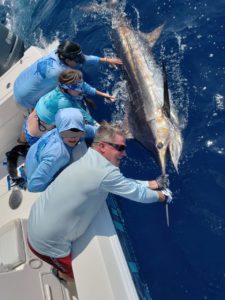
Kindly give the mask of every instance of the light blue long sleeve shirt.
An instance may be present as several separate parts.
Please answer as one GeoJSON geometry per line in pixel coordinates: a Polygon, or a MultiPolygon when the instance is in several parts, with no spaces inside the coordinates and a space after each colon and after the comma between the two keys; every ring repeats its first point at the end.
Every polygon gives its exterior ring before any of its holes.
{"type": "Polygon", "coordinates": [[[86,154],[80,159],[72,164],[63,171],[32,206],[28,222],[28,239],[34,249],[41,254],[53,257],[63,257],[68,255],[71,251],[72,242],[82,235],[95,217],[105,201],[109,192],[137,202],[146,203],[158,202],[158,193],[148,188],[148,181],[138,181],[124,177],[121,173],[118,167],[115,166],[94,149],[89,148],[86,154]]]}
{"type": "MultiPolygon", "coordinates": [[[[68,94],[62,92],[59,87],[56,87],[55,89],[51,91],[47,94],[42,97],[41,97],[36,106],[35,109],[39,118],[44,122],[48,124],[54,124],[55,120],[55,115],[59,109],[70,107],[72,107],[80,109],[86,123],[93,125],[96,123],[96,122],[89,113],[85,110],[84,110],[80,101],[80,97],[75,97],[68,94]]],[[[86,91],[88,91],[87,95],[94,95],[96,91],[96,89],[91,87],[90,85],[86,84],[86,91]]]]}
{"type": "MultiPolygon", "coordinates": [[[[85,131],[87,138],[90,134],[90,124],[86,132],[86,127],[84,124],[82,115],[78,109],[70,108],[59,110],[56,116],[56,124],[57,128],[53,129],[44,135],[34,144],[30,148],[27,154],[26,159],[26,164],[27,184],[29,192],[40,192],[44,191],[47,187],[57,176],[71,161],[72,150],[76,152],[77,145],[74,149],[66,145],[61,137],[59,133],[70,129],[72,128],[76,128],[82,131],[85,131]]],[[[91,136],[93,133],[91,130],[91,136]]],[[[77,154],[77,160],[79,157],[77,154]]]]}
{"type": "MultiPolygon", "coordinates": [[[[17,103],[24,107],[29,108],[34,108],[38,100],[44,95],[55,88],[57,85],[58,78],[60,73],[65,70],[72,68],[65,64],[60,60],[54,50],[49,54],[41,58],[34,63],[29,67],[22,72],[20,74],[16,79],[14,85],[14,92],[15,98],[17,103]]],[[[97,56],[89,55],[85,55],[85,61],[84,65],[97,65],[101,59],[97,56]]],[[[73,69],[82,69],[83,65],[77,64],[73,69]]]]}
{"type": "Polygon", "coordinates": [[[44,191],[65,166],[69,164],[70,160],[70,154],[67,148],[58,133],[57,129],[54,129],[49,132],[40,138],[36,143],[32,145],[28,152],[26,159],[26,165],[27,183],[28,191],[33,192],[40,192],[44,191]]]}

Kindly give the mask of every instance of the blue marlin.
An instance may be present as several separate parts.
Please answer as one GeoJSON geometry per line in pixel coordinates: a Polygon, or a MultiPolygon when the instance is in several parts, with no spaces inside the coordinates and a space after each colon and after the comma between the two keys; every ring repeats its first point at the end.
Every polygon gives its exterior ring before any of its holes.
{"type": "MultiPolygon", "coordinates": [[[[177,172],[179,159],[182,151],[182,145],[183,143],[178,119],[172,103],[169,98],[169,92],[165,65],[162,63],[162,68],[157,65],[152,54],[152,48],[159,38],[164,26],[160,26],[150,33],[144,33],[133,29],[130,25],[123,10],[125,2],[116,0],[108,0],[107,5],[103,5],[96,4],[91,7],[91,11],[101,11],[102,6],[105,12],[108,10],[112,18],[113,38],[118,55],[123,61],[124,74],[127,84],[129,98],[126,104],[126,113],[125,122],[129,127],[129,133],[147,149],[153,154],[160,167],[162,176],[166,174],[166,164],[169,153],[173,164],[177,172]]],[[[167,225],[169,225],[168,205],[166,205],[167,225]]]]}
{"type": "MultiPolygon", "coordinates": [[[[122,13],[115,15],[112,13],[115,45],[119,56],[122,59],[123,63],[129,96],[129,100],[127,104],[128,114],[128,122],[130,131],[134,138],[139,141],[142,145],[153,153],[160,166],[162,174],[166,174],[166,164],[167,154],[169,153],[175,169],[178,171],[178,163],[182,149],[182,138],[179,126],[179,122],[172,105],[170,104],[167,79],[165,66],[163,65],[161,70],[154,60],[151,49],[158,39],[164,26],[157,27],[152,33],[144,33],[134,30],[129,24],[123,12],[122,13]]],[[[119,11],[116,7],[119,1],[112,0],[108,2],[113,11],[119,11]]]]}
{"type": "MultiPolygon", "coordinates": [[[[152,152],[160,167],[162,175],[166,175],[166,161],[169,153],[176,171],[178,172],[178,164],[182,149],[182,138],[178,119],[169,98],[169,92],[165,64],[162,65],[162,70],[156,63],[152,54],[151,49],[158,39],[164,26],[157,27],[153,32],[147,33],[143,33],[139,31],[135,31],[130,25],[123,12],[118,13],[119,9],[118,0],[110,0],[108,3],[112,13],[112,18],[113,24],[115,45],[119,56],[122,59],[129,97],[127,105],[127,119],[130,132],[134,138],[140,142],[144,147],[152,152]]],[[[166,204],[166,214],[167,226],[169,226],[169,219],[168,204],[166,204]]]]}

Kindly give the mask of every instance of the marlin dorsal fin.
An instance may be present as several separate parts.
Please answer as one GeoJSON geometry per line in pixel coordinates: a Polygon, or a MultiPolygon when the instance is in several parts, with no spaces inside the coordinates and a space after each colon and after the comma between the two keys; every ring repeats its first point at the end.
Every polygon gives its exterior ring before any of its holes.
{"type": "Polygon", "coordinates": [[[169,95],[168,84],[166,70],[164,62],[162,62],[163,74],[163,82],[164,98],[164,103],[162,108],[163,112],[166,116],[168,118],[170,118],[170,106],[169,95]]]}
{"type": "Polygon", "coordinates": [[[151,32],[147,33],[145,33],[141,32],[141,35],[145,41],[146,40],[149,44],[152,49],[158,39],[161,33],[164,26],[165,25],[162,25],[158,27],[151,32]]]}

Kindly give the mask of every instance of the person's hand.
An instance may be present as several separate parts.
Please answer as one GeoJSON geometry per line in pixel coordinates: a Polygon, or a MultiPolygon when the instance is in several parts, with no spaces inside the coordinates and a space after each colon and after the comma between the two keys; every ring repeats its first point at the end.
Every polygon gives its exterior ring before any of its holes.
{"type": "Polygon", "coordinates": [[[118,65],[122,65],[123,64],[121,59],[114,57],[110,58],[106,57],[108,58],[105,58],[105,62],[110,64],[114,66],[118,65]]]}
{"type": "Polygon", "coordinates": [[[103,97],[105,98],[111,102],[114,102],[115,100],[115,96],[107,94],[103,97]]]}
{"type": "Polygon", "coordinates": [[[167,188],[161,191],[165,197],[165,201],[163,202],[170,203],[171,203],[173,198],[172,195],[172,191],[169,189],[167,188]]]}
{"type": "Polygon", "coordinates": [[[100,61],[104,63],[107,63],[111,65],[112,65],[116,70],[118,65],[122,65],[123,64],[121,59],[120,59],[116,57],[104,57],[106,58],[101,58],[100,61]]]}
{"type": "Polygon", "coordinates": [[[169,175],[167,174],[163,175],[160,175],[160,176],[156,178],[156,181],[158,185],[158,189],[161,190],[165,189],[169,187],[169,177],[168,179],[169,175]]]}

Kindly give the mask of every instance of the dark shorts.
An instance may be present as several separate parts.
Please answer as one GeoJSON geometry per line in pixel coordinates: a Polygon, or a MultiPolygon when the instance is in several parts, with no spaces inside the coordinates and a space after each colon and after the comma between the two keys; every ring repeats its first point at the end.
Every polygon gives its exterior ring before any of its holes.
{"type": "Polygon", "coordinates": [[[44,261],[48,263],[54,267],[59,271],[67,275],[71,278],[74,278],[72,267],[72,257],[70,253],[68,256],[59,258],[54,258],[47,256],[41,254],[34,250],[28,240],[28,243],[29,247],[34,254],[38,257],[44,261]]]}
{"type": "Polygon", "coordinates": [[[24,121],[23,127],[24,133],[26,140],[30,146],[34,144],[34,143],[40,139],[40,137],[35,137],[31,135],[30,134],[27,128],[27,123],[28,119],[27,117],[24,121]]]}

